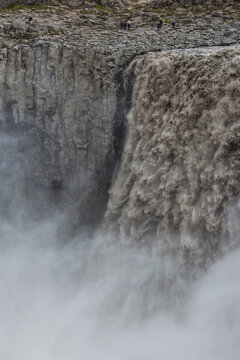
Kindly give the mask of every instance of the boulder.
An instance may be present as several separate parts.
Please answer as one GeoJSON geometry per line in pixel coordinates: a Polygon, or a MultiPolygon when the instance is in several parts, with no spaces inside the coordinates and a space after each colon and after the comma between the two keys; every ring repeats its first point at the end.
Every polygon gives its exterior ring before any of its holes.
{"type": "Polygon", "coordinates": [[[223,13],[220,11],[213,11],[211,15],[213,16],[211,17],[222,18],[223,17],[223,13]]]}
{"type": "Polygon", "coordinates": [[[12,22],[11,27],[12,31],[13,29],[15,33],[20,34],[24,34],[27,30],[29,26],[25,23],[19,20],[15,19],[12,22]]]}

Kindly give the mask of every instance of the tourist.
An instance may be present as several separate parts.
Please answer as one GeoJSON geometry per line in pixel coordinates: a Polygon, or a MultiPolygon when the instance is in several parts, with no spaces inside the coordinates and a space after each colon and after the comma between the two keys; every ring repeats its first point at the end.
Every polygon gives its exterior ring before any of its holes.
{"type": "Polygon", "coordinates": [[[130,30],[131,26],[131,22],[132,21],[128,20],[127,23],[128,30],[130,30]]]}
{"type": "Polygon", "coordinates": [[[120,27],[123,31],[124,25],[124,21],[122,19],[120,23],[120,27]]]}
{"type": "Polygon", "coordinates": [[[175,31],[175,20],[173,20],[172,23],[172,27],[175,31]]]}
{"type": "Polygon", "coordinates": [[[157,30],[159,31],[162,27],[163,22],[162,19],[160,20],[159,21],[157,25],[157,30]]]}
{"type": "Polygon", "coordinates": [[[29,20],[29,25],[32,26],[33,24],[33,18],[30,16],[28,20],[29,20]]]}

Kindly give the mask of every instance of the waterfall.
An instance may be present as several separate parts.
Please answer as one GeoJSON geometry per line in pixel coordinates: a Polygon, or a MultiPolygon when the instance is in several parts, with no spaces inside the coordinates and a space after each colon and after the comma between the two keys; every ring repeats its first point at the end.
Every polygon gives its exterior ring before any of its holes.
{"type": "MultiPolygon", "coordinates": [[[[227,224],[226,215],[232,206],[236,206],[240,190],[239,180],[240,172],[239,162],[240,150],[240,104],[239,100],[240,78],[240,47],[236,46],[227,48],[214,48],[199,50],[182,50],[148,54],[136,78],[133,92],[132,107],[128,117],[128,134],[120,168],[110,192],[110,198],[105,218],[105,225],[121,234],[120,237],[123,242],[149,242],[152,238],[159,254],[167,252],[182,252],[191,264],[209,264],[221,250],[223,233],[230,249],[238,241],[227,224]]],[[[235,234],[240,230],[235,228],[235,234]]]]}

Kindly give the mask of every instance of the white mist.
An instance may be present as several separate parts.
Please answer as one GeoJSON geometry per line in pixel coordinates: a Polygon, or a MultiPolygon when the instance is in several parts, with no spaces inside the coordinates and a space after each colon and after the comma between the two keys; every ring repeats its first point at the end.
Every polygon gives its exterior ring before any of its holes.
{"type": "Polygon", "coordinates": [[[240,288],[239,284],[240,264],[240,251],[227,256],[212,267],[206,275],[189,290],[188,299],[176,317],[173,312],[159,309],[148,316],[144,315],[144,307],[150,307],[161,301],[161,291],[148,286],[148,282],[160,269],[155,262],[141,251],[106,248],[104,256],[98,256],[93,250],[93,244],[79,237],[68,245],[59,246],[57,240],[57,220],[53,219],[51,223],[34,224],[26,229],[19,225],[11,225],[1,221],[0,269],[0,358],[6,360],[75,360],[79,359],[90,360],[153,360],[157,359],[172,360],[239,360],[240,310],[240,288]]]}

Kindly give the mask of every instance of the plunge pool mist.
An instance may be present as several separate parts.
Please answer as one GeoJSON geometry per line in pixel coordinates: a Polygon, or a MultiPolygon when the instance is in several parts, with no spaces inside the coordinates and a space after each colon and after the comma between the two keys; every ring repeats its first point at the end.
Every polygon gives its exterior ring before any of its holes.
{"type": "MultiPolygon", "coordinates": [[[[172,300],[179,295],[177,291],[161,292],[167,270],[176,265],[176,259],[168,259],[162,260],[150,255],[148,249],[129,247],[125,248],[112,244],[107,235],[98,235],[91,240],[80,234],[66,244],[59,243],[58,231],[62,218],[57,216],[47,221],[26,220],[25,211],[25,203],[20,200],[9,205],[7,215],[3,208],[11,197],[3,190],[1,202],[2,206],[0,225],[0,358],[4,360],[144,360],[238,360],[240,355],[239,346],[240,322],[240,288],[239,284],[240,262],[239,250],[227,256],[212,267],[205,276],[186,290],[184,300],[178,299],[172,300]],[[168,302],[175,305],[168,306],[168,302]]],[[[3,189],[13,189],[26,171],[27,166],[17,166],[23,159],[15,154],[15,141],[8,137],[1,137],[2,163],[0,174],[3,189]]]]}

